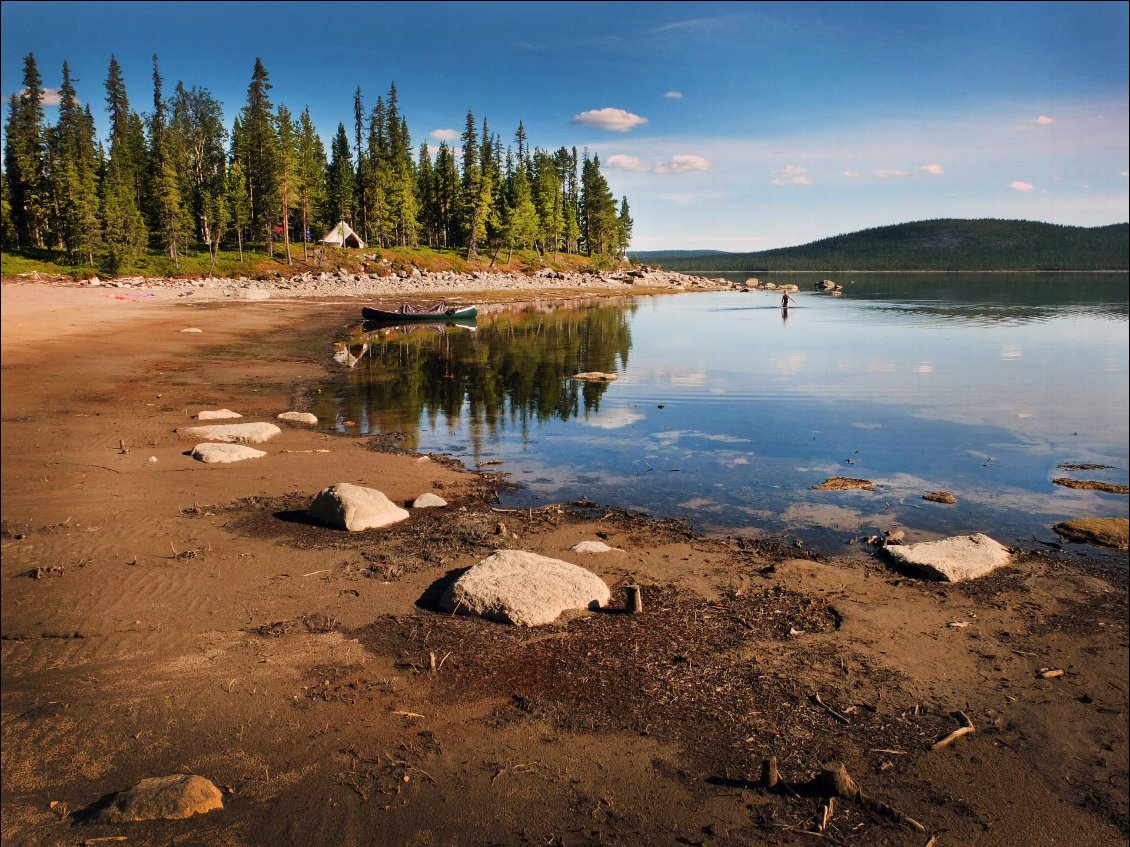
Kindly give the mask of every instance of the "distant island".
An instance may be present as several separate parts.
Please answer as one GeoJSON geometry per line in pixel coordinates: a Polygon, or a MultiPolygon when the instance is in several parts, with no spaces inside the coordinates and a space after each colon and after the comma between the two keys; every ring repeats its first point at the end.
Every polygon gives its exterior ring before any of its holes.
{"type": "Polygon", "coordinates": [[[1120,271],[1130,270],[1130,222],[1089,228],[1028,221],[987,219],[977,220],[941,219],[890,225],[822,239],[804,245],[756,252],[734,253],[707,250],[643,251],[633,254],[638,261],[691,272],[873,271],[923,270],[938,271],[1120,271]]]}

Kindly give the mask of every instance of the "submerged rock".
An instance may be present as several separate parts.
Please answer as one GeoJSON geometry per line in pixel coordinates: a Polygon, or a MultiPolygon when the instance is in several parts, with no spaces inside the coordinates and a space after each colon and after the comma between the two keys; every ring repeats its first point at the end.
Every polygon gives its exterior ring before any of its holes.
{"type": "Polygon", "coordinates": [[[1106,493],[1119,494],[1129,494],[1130,490],[1127,486],[1092,480],[1077,480],[1069,478],[1056,478],[1052,480],[1054,484],[1075,489],[1088,490],[1098,490],[1106,493]]]}
{"type": "Polygon", "coordinates": [[[277,415],[277,419],[298,423],[314,425],[318,423],[318,418],[311,413],[307,412],[288,411],[277,415]]]}
{"type": "Polygon", "coordinates": [[[396,505],[381,491],[347,483],[338,483],[324,489],[317,494],[307,512],[310,518],[333,528],[355,531],[378,528],[402,521],[410,516],[408,511],[396,505]]]}
{"type": "Polygon", "coordinates": [[[118,793],[107,807],[98,812],[97,821],[104,823],[115,823],[164,819],[182,819],[216,810],[223,809],[222,796],[219,790],[209,779],[195,775],[175,774],[169,776],[144,779],[131,788],[118,793]]]}
{"type": "Polygon", "coordinates": [[[1057,524],[1052,528],[1056,533],[1069,542],[1088,543],[1123,550],[1128,549],[1128,533],[1130,533],[1130,518],[1079,518],[1057,524]]]}
{"type": "Polygon", "coordinates": [[[953,582],[980,577],[1008,563],[1011,557],[1008,549],[986,535],[978,533],[973,535],[952,537],[938,541],[883,547],[883,553],[904,569],[924,578],[953,582]]]}
{"type": "Polygon", "coordinates": [[[608,382],[617,380],[617,375],[612,373],[596,372],[582,372],[572,376],[572,380],[595,382],[608,382]]]}
{"type": "Polygon", "coordinates": [[[823,483],[812,486],[812,490],[854,490],[856,489],[869,491],[874,489],[874,483],[868,480],[855,478],[841,477],[828,477],[823,483]]]}
{"type": "Polygon", "coordinates": [[[932,492],[923,495],[922,499],[933,502],[945,504],[956,504],[957,500],[952,493],[944,491],[932,492]]]}
{"type": "Polygon", "coordinates": [[[439,602],[440,607],[448,611],[480,615],[488,619],[518,625],[535,626],[553,623],[564,611],[594,609],[606,605],[610,599],[610,591],[602,579],[584,568],[563,561],[520,550],[500,550],[471,568],[447,588],[439,602]]]}
{"type": "Polygon", "coordinates": [[[196,445],[191,453],[191,457],[205,463],[232,463],[248,459],[259,458],[265,456],[266,452],[245,445],[226,443],[205,443],[196,445]]]}
{"type": "Polygon", "coordinates": [[[201,438],[211,441],[234,443],[262,443],[281,433],[281,429],[276,425],[268,423],[250,423],[246,424],[236,424],[193,427],[175,430],[180,434],[187,436],[201,438]]]}

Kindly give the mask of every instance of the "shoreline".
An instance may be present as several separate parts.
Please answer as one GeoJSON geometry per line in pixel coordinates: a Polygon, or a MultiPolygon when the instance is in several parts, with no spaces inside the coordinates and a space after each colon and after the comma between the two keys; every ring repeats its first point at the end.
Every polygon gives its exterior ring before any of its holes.
{"type": "MultiPolygon", "coordinates": [[[[152,299],[114,299],[139,288],[3,284],[3,840],[42,846],[121,836],[144,843],[370,843],[375,832],[389,843],[624,843],[802,844],[820,800],[768,790],[758,782],[762,760],[776,755],[783,780],[800,788],[828,758],[840,759],[866,792],[948,841],[973,844],[1124,843],[1127,826],[1127,574],[1058,556],[1027,554],[996,575],[950,586],[908,579],[867,556],[822,558],[768,543],[702,537],[675,521],[649,520],[611,508],[566,504],[505,514],[491,509],[490,478],[431,458],[371,451],[365,442],[287,424],[261,460],[209,467],[182,455],[195,443],[175,434],[199,409],[233,408],[250,420],[271,420],[290,407],[296,388],[322,377],[323,362],[290,353],[267,355],[280,333],[332,308],[341,280],[312,296],[280,293],[262,301],[203,287],[153,286],[152,299]],[[644,615],[592,614],[529,630],[436,613],[427,600],[437,583],[503,546],[534,551],[593,569],[611,588],[617,606],[629,581],[644,586],[644,615]],[[80,823],[76,815],[110,792],[184,768],[207,777],[223,790],[224,810],[183,820],[120,825],[80,823]],[[398,503],[434,489],[453,507],[416,514],[396,528],[345,535],[294,519],[320,487],[340,481],[374,485],[398,503]],[[952,729],[955,708],[969,716],[978,730],[937,752],[929,745],[952,729]],[[571,552],[577,542],[600,537],[617,550],[597,555],[571,552]],[[1040,667],[1063,668],[1062,678],[1042,678],[1040,667]]],[[[844,843],[923,844],[928,836],[844,798],[832,824],[844,843]]],[[[537,278],[498,295],[574,296],[581,287],[537,278]]],[[[639,282],[594,279],[586,292],[637,293],[639,282]]],[[[379,296],[428,299],[429,292],[398,280],[379,296]]],[[[655,293],[702,289],[668,280],[655,293]]]]}

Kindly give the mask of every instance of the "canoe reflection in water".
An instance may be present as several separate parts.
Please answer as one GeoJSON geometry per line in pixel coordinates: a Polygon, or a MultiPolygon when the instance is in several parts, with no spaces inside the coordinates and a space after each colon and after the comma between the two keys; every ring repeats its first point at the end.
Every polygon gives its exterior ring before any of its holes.
{"type": "MultiPolygon", "coordinates": [[[[358,328],[361,333],[373,342],[394,341],[414,334],[443,335],[454,329],[464,329],[475,333],[477,326],[475,318],[463,318],[454,320],[448,319],[441,323],[418,323],[390,324],[384,321],[363,321],[358,328]]],[[[335,342],[334,360],[345,367],[354,368],[365,356],[371,348],[370,340],[350,342],[335,342]]]]}

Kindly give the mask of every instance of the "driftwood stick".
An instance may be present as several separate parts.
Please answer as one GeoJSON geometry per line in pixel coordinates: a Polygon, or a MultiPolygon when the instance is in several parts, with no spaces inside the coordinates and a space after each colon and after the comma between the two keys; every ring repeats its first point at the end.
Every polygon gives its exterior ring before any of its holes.
{"type": "Polygon", "coordinates": [[[845,716],[834,709],[824,702],[818,693],[814,693],[809,696],[810,701],[819,706],[840,723],[846,725],[850,725],[850,720],[845,716]]]}
{"type": "Polygon", "coordinates": [[[953,713],[958,719],[962,721],[962,726],[939,739],[931,745],[931,750],[939,750],[949,745],[962,736],[975,732],[975,726],[969,717],[963,711],[957,711],[953,713]]]}
{"type": "Polygon", "coordinates": [[[761,782],[767,790],[772,790],[776,789],[780,781],[777,758],[774,756],[767,759],[763,760],[761,767],[761,782]]]}

